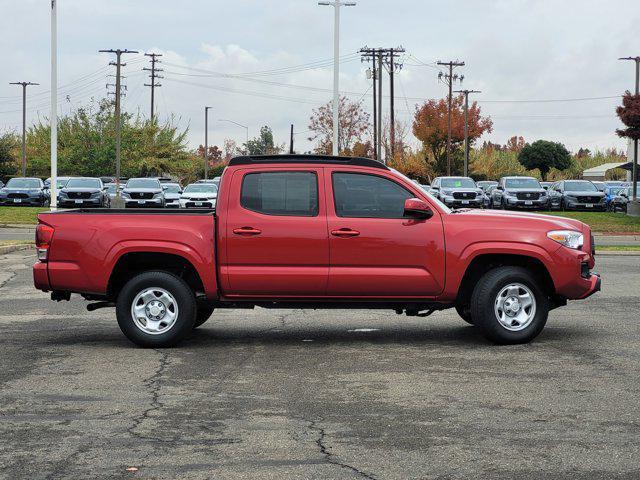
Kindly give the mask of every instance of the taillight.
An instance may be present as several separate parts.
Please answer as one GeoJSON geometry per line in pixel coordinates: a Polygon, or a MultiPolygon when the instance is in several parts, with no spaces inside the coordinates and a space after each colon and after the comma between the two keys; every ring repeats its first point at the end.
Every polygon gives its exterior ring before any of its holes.
{"type": "Polygon", "coordinates": [[[48,255],[48,251],[54,232],[54,228],[48,225],[44,224],[38,224],[36,228],[35,240],[38,258],[41,261],[47,261],[48,255]]]}

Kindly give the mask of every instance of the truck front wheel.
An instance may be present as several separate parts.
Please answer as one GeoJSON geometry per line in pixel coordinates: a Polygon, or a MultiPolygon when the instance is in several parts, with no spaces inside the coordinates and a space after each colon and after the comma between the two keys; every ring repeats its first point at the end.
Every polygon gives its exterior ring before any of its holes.
{"type": "Polygon", "coordinates": [[[496,268],[486,273],[477,284],[473,292],[471,302],[471,315],[473,322],[487,338],[496,343],[503,344],[512,344],[527,343],[536,337],[542,330],[546,323],[549,309],[547,296],[540,288],[537,281],[530,271],[522,267],[506,266],[496,268]]]}
{"type": "Polygon", "coordinates": [[[127,338],[137,345],[144,347],[170,347],[175,345],[185,338],[193,329],[196,316],[196,300],[193,292],[184,280],[170,273],[162,271],[150,271],[136,275],[124,285],[117,298],[116,307],[116,315],[120,328],[127,338]]]}

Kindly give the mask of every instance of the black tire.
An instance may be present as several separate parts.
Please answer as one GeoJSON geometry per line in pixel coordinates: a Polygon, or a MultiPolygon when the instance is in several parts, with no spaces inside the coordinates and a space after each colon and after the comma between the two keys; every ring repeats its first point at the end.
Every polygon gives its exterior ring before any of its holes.
{"type": "Polygon", "coordinates": [[[549,308],[547,294],[538,286],[540,282],[530,271],[522,267],[507,266],[493,269],[486,273],[475,286],[471,300],[471,317],[474,323],[481,331],[486,338],[498,344],[516,344],[527,343],[534,339],[543,329],[547,321],[549,308]],[[520,330],[514,331],[508,329],[499,322],[495,309],[496,299],[503,288],[511,284],[520,284],[526,286],[533,295],[535,302],[535,312],[529,324],[520,330]]]}
{"type": "Polygon", "coordinates": [[[197,309],[196,317],[193,329],[197,328],[206,322],[210,318],[214,311],[213,307],[206,304],[198,304],[197,309]]]}
{"type": "Polygon", "coordinates": [[[471,318],[471,314],[470,310],[469,305],[456,304],[455,307],[456,311],[461,318],[466,322],[471,325],[474,325],[473,319],[471,318]]]}
{"type": "Polygon", "coordinates": [[[196,315],[196,300],[193,292],[184,280],[170,273],[162,271],[148,271],[135,276],[124,285],[117,298],[116,305],[116,313],[119,326],[126,337],[138,346],[155,348],[160,347],[171,347],[176,345],[192,331],[196,315]],[[157,334],[147,333],[135,324],[131,310],[133,302],[138,294],[149,288],[160,288],[172,295],[178,307],[177,316],[174,323],[167,331],[157,334]]]}

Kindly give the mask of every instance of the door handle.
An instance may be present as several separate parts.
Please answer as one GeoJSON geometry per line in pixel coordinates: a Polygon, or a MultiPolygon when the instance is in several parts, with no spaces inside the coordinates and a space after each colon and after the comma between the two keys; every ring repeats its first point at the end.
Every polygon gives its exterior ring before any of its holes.
{"type": "Polygon", "coordinates": [[[258,235],[261,233],[261,230],[253,228],[254,227],[240,227],[242,228],[237,228],[233,229],[233,233],[239,235],[249,236],[258,235]]]}
{"type": "Polygon", "coordinates": [[[333,235],[339,237],[352,237],[360,235],[360,232],[349,228],[342,228],[340,229],[331,231],[331,235],[333,235]]]}

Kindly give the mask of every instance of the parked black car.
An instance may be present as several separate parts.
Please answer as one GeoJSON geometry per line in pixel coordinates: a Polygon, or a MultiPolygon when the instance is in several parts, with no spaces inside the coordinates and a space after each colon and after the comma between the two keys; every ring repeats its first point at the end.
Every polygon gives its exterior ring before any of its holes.
{"type": "Polygon", "coordinates": [[[12,205],[19,206],[23,205],[32,206],[46,206],[49,202],[48,190],[44,189],[44,184],[40,178],[30,178],[20,177],[10,179],[6,185],[0,191],[0,205],[12,205]]]}
{"type": "Polygon", "coordinates": [[[97,208],[108,207],[110,203],[109,196],[100,178],[82,177],[80,178],[72,178],[67,181],[65,185],[58,193],[58,205],[61,207],[88,207],[97,208]]]}
{"type": "Polygon", "coordinates": [[[585,180],[565,180],[554,183],[549,189],[549,193],[553,201],[553,207],[563,210],[590,210],[605,211],[607,208],[605,193],[600,191],[591,181],[585,180]]]}
{"type": "Polygon", "coordinates": [[[165,204],[165,200],[161,182],[156,178],[130,178],[122,191],[122,197],[125,202],[125,207],[149,207],[164,208],[165,204]]]}
{"type": "Polygon", "coordinates": [[[626,187],[618,191],[611,199],[608,206],[609,210],[616,212],[626,212],[630,197],[632,196],[631,187],[626,187]]]}
{"type": "Polygon", "coordinates": [[[491,192],[491,203],[493,208],[512,209],[546,209],[549,205],[549,196],[538,180],[532,177],[525,177],[512,176],[501,178],[498,184],[491,192]]]}
{"type": "Polygon", "coordinates": [[[482,189],[476,186],[475,182],[469,177],[436,177],[431,184],[431,188],[429,193],[450,207],[473,207],[482,208],[484,205],[484,194],[482,189]]]}

